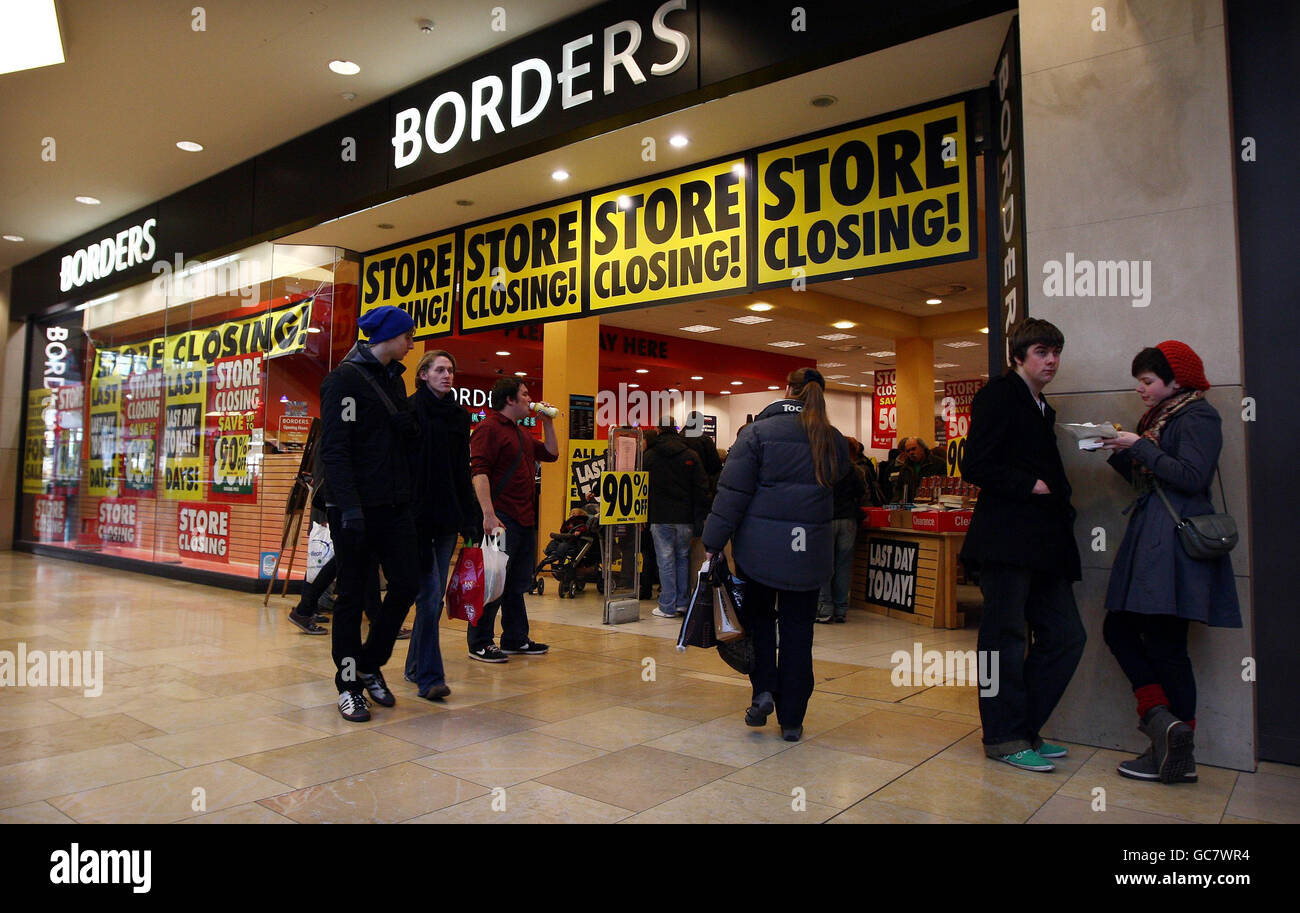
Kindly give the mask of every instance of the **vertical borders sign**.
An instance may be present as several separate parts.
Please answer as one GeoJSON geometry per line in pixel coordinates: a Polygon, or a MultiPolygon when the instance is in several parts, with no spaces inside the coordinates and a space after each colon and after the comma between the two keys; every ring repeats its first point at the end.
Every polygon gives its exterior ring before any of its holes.
{"type": "MultiPolygon", "coordinates": [[[[1000,348],[1002,369],[1011,367],[1009,339],[1012,332],[1027,316],[1028,304],[1024,279],[1026,263],[1025,239],[1024,154],[1020,56],[1018,34],[1018,16],[1012,22],[1000,53],[994,80],[995,125],[999,222],[996,238],[999,291],[999,337],[996,341],[1000,348]]],[[[998,364],[997,358],[991,353],[990,364],[998,364]]]]}

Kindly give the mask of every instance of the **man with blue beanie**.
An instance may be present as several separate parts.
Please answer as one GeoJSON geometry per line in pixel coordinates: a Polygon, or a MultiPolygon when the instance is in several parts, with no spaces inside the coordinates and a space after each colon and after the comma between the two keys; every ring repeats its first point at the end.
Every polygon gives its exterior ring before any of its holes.
{"type": "Polygon", "coordinates": [[[390,659],[397,634],[418,591],[416,537],[411,507],[412,455],[417,442],[417,426],[406,395],[401,358],[413,349],[413,319],[395,306],[381,306],[362,315],[357,324],[369,341],[358,341],[336,368],[322,382],[320,394],[322,425],[320,452],[325,478],[323,493],[338,564],[332,640],[340,714],[348,721],[363,722],[371,718],[366,695],[380,706],[391,707],[396,702],[383,677],[382,666],[390,659]],[[365,587],[375,563],[381,567],[387,580],[387,593],[363,645],[360,630],[365,587]]]}

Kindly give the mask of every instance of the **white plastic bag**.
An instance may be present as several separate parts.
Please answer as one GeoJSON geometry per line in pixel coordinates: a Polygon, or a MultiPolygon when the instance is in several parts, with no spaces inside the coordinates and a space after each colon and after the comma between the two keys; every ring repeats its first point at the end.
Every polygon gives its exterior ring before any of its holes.
{"type": "Polygon", "coordinates": [[[319,571],[324,566],[334,557],[334,550],[328,525],[320,523],[313,523],[309,536],[306,581],[310,583],[314,582],[319,571]]]}
{"type": "Polygon", "coordinates": [[[505,549],[505,530],[498,529],[486,537],[482,545],[484,576],[484,605],[494,602],[503,596],[508,562],[508,556],[505,549]]]}

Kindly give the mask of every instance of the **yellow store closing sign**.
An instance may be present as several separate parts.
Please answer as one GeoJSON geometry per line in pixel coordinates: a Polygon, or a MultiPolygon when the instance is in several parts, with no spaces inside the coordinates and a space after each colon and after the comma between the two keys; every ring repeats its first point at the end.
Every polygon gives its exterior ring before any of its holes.
{"type": "Polygon", "coordinates": [[[22,489],[25,494],[40,494],[45,491],[46,461],[52,462],[55,424],[52,410],[55,398],[54,392],[46,387],[28,391],[27,415],[23,454],[22,489]]]}
{"type": "Polygon", "coordinates": [[[607,471],[600,474],[600,492],[601,496],[600,525],[610,525],[632,523],[644,523],[648,521],[649,478],[647,471],[607,471]]]}
{"type": "Polygon", "coordinates": [[[432,338],[449,334],[452,329],[451,317],[457,265],[455,232],[449,232],[414,243],[370,254],[362,260],[360,315],[385,305],[394,305],[404,310],[414,319],[415,339],[432,338]]]}
{"type": "Polygon", "coordinates": [[[891,269],[977,256],[973,154],[967,133],[968,99],[961,99],[758,152],[757,250],[759,288],[785,284],[800,276],[811,278],[891,269]]]}
{"type": "Polygon", "coordinates": [[[461,331],[466,332],[581,315],[583,259],[586,244],[582,223],[582,201],[577,200],[464,229],[464,271],[461,331]]]}
{"type": "Polygon", "coordinates": [[[748,275],[746,185],[744,159],[734,159],[592,196],[590,209],[592,249],[590,309],[601,310],[681,300],[700,295],[714,295],[746,289],[748,275]]]}

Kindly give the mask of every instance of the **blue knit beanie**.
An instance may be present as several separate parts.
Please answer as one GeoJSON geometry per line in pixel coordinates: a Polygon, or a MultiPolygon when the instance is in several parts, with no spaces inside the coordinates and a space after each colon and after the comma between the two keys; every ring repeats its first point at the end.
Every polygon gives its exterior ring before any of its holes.
{"type": "Polygon", "coordinates": [[[373,345],[406,333],[414,327],[414,321],[407,312],[396,306],[384,305],[362,315],[358,321],[358,327],[368,336],[368,342],[373,345]]]}

